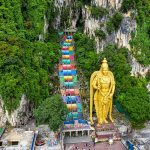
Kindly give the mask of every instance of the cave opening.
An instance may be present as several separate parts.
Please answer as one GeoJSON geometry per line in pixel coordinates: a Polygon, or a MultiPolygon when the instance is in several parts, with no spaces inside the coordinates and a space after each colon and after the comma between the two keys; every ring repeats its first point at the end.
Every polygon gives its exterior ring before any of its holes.
{"type": "Polygon", "coordinates": [[[84,31],[84,27],[85,21],[83,20],[82,9],[80,9],[79,17],[77,21],[76,27],[79,29],[77,30],[83,32],[84,31]]]}

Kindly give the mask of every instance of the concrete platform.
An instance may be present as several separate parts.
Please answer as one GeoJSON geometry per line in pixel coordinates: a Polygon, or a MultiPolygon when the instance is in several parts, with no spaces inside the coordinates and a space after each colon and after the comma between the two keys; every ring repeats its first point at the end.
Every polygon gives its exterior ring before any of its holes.
{"type": "Polygon", "coordinates": [[[84,142],[82,143],[88,142],[92,142],[92,141],[91,137],[87,136],[82,136],[80,137],[68,137],[67,139],[67,136],[64,140],[64,144],[77,143],[79,143],[84,142]]]}
{"type": "Polygon", "coordinates": [[[66,145],[65,150],[78,150],[76,149],[81,150],[127,150],[121,142],[122,141],[115,141],[113,145],[109,145],[108,142],[104,142],[95,144],[95,145],[92,143],[84,143],[70,144],[66,145]]]}

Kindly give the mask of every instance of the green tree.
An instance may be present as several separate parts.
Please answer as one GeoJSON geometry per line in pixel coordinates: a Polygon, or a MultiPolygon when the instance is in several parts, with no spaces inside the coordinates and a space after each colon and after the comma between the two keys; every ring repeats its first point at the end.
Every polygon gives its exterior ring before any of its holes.
{"type": "Polygon", "coordinates": [[[38,108],[34,110],[34,114],[36,121],[38,125],[41,124],[48,124],[51,130],[55,131],[58,130],[58,129],[63,122],[66,118],[68,113],[69,113],[69,109],[68,111],[67,107],[63,101],[60,95],[59,94],[55,94],[57,95],[54,95],[48,98],[41,103],[38,108]]]}
{"type": "Polygon", "coordinates": [[[106,35],[104,31],[99,29],[100,30],[96,29],[98,30],[95,30],[95,36],[96,36],[101,40],[106,38],[106,35]]]}
{"type": "Polygon", "coordinates": [[[76,58],[78,65],[78,67],[80,67],[84,73],[85,77],[88,79],[90,78],[91,72],[92,72],[97,69],[98,65],[99,67],[98,59],[98,55],[97,55],[95,50],[93,49],[95,49],[95,45],[94,40],[90,39],[86,36],[85,35],[80,33],[76,33],[75,35],[74,33],[74,38],[76,42],[75,45],[77,49],[76,54],[77,57],[76,58]]]}
{"type": "Polygon", "coordinates": [[[99,19],[100,17],[100,19],[104,16],[108,14],[108,12],[105,8],[101,7],[92,6],[91,9],[91,15],[97,19],[99,19]]]}
{"type": "Polygon", "coordinates": [[[52,89],[50,89],[49,84],[53,81],[50,81],[49,76],[53,74],[54,69],[54,65],[59,61],[60,55],[59,51],[60,47],[58,42],[56,39],[56,32],[51,33],[52,29],[51,24],[54,13],[53,1],[46,0],[44,1],[40,1],[18,0],[14,0],[12,1],[4,1],[0,2],[0,94],[4,102],[5,108],[10,112],[17,108],[19,104],[22,94],[26,94],[27,98],[36,108],[40,102],[44,99],[49,96],[49,93],[52,93],[52,89]],[[38,41],[38,36],[43,33],[44,21],[44,14],[46,17],[50,27],[48,30],[50,35],[45,34],[45,42],[38,41]]]}
{"type": "Polygon", "coordinates": [[[113,31],[117,31],[119,29],[121,22],[123,18],[122,14],[118,12],[114,13],[116,14],[113,14],[112,18],[111,16],[108,22],[106,23],[106,27],[107,31],[109,34],[113,32],[113,31]]]}

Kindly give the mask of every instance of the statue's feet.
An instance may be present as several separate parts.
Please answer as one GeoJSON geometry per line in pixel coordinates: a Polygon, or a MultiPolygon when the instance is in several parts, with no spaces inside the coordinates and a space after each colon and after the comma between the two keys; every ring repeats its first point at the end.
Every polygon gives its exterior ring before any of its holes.
{"type": "Polygon", "coordinates": [[[90,119],[91,125],[93,125],[94,124],[93,119],[91,116],[90,119]]]}
{"type": "Polygon", "coordinates": [[[105,119],[104,122],[107,123],[109,122],[105,119]]]}
{"type": "Polygon", "coordinates": [[[111,118],[113,117],[110,117],[110,121],[113,122],[115,121],[111,118]]]}
{"type": "Polygon", "coordinates": [[[95,122],[91,121],[91,125],[94,125],[94,123],[95,122]]]}
{"type": "Polygon", "coordinates": [[[101,124],[99,123],[98,122],[97,127],[100,127],[101,124]]]}

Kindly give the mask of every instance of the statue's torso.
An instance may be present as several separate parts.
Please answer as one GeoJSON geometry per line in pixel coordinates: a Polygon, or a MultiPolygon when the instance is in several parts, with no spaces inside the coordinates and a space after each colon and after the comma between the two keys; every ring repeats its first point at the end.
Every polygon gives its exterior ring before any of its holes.
{"type": "Polygon", "coordinates": [[[111,83],[111,78],[108,76],[102,76],[100,77],[99,78],[100,90],[105,93],[109,92],[109,90],[111,83]]]}

